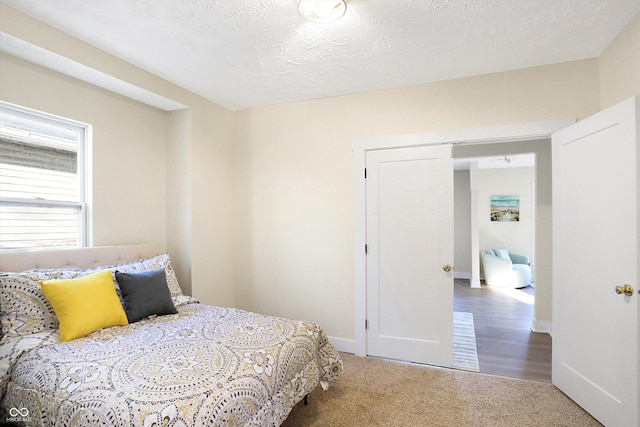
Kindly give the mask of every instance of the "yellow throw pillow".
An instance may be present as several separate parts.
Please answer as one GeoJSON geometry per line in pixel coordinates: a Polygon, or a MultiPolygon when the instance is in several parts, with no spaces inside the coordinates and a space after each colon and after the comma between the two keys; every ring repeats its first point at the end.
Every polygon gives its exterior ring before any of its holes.
{"type": "Polygon", "coordinates": [[[116,292],[111,272],[108,268],[95,273],[71,279],[39,281],[44,294],[51,304],[59,322],[60,341],[64,342],[79,338],[102,328],[119,325],[128,325],[127,317],[116,292]]]}

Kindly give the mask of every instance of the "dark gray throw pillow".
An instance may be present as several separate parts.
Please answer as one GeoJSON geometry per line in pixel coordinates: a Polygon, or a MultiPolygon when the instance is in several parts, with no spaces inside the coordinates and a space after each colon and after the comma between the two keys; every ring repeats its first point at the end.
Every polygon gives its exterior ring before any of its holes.
{"type": "Polygon", "coordinates": [[[134,273],[115,272],[116,280],[121,290],[123,299],[125,303],[124,307],[129,323],[133,323],[150,316],[155,315],[175,314],[177,311],[173,303],[166,279],[166,275],[164,269],[151,271],[134,273]]]}

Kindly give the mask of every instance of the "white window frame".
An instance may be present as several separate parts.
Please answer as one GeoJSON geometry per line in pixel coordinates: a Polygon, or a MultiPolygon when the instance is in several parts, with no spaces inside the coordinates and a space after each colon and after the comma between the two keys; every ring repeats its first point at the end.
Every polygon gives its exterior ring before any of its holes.
{"type": "MultiPolygon", "coordinates": [[[[11,206],[66,208],[75,208],[80,210],[79,218],[77,247],[90,247],[91,241],[89,206],[90,196],[89,191],[90,187],[90,154],[92,130],[91,125],[74,120],[35,110],[2,101],[0,101],[0,111],[15,116],[47,124],[72,128],[78,132],[77,162],[79,186],[79,200],[74,202],[55,200],[31,199],[0,197],[0,205],[11,206]]],[[[15,250],[27,250],[32,249],[24,247],[15,250]]],[[[43,246],[43,251],[49,248],[43,246]]]]}

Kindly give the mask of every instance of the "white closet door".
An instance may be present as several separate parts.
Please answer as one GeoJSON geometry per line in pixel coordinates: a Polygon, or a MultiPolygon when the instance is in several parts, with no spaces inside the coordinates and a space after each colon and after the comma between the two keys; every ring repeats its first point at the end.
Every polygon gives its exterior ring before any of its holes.
{"type": "Polygon", "coordinates": [[[634,98],[610,108],[554,134],[552,139],[554,235],[553,262],[553,383],[606,426],[638,426],[638,300],[638,168],[638,99],[634,98]],[[635,291],[629,295],[616,293],[616,286],[631,285],[635,291]]]}
{"type": "Polygon", "coordinates": [[[368,151],[366,155],[367,180],[367,315],[368,319],[367,350],[368,355],[446,366],[452,366],[453,293],[453,271],[448,268],[453,262],[453,174],[450,145],[441,145],[368,151]]]}

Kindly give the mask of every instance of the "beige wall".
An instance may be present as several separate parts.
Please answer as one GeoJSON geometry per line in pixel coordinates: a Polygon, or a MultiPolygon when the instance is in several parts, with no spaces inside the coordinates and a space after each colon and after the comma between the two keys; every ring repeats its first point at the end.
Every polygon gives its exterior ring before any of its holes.
{"type": "Polygon", "coordinates": [[[193,296],[205,303],[226,306],[234,306],[233,263],[234,232],[233,227],[232,158],[233,116],[231,112],[211,103],[192,107],[192,140],[190,164],[191,172],[191,213],[191,273],[193,296]]]}
{"type": "Polygon", "coordinates": [[[598,59],[600,74],[600,85],[601,109],[608,107],[634,95],[640,95],[640,13],[637,13],[618,36],[614,39],[598,59]]]}
{"type": "Polygon", "coordinates": [[[191,274],[191,247],[192,243],[191,204],[191,127],[192,120],[190,108],[167,113],[168,122],[167,127],[168,134],[167,155],[167,176],[166,180],[167,194],[167,250],[171,256],[172,266],[178,275],[178,279],[184,292],[190,295],[193,294],[191,274]]]}
{"type": "Polygon", "coordinates": [[[62,58],[58,63],[75,63],[84,68],[99,71],[143,90],[185,106],[185,111],[166,112],[46,69],[3,54],[0,65],[0,99],[17,104],[93,124],[93,234],[94,245],[137,243],[157,243],[159,250],[169,250],[180,282],[185,290],[206,303],[233,306],[233,245],[231,180],[233,133],[233,113],[188,91],[38,21],[4,4],[0,4],[0,32],[39,51],[50,52],[62,58]]]}
{"type": "Polygon", "coordinates": [[[471,215],[472,213],[471,200],[470,174],[469,170],[454,171],[454,270],[457,278],[470,278],[472,270],[471,255],[471,235],[472,231],[471,222],[471,215]]]}
{"type": "Polygon", "coordinates": [[[5,54],[0,53],[0,100],[68,118],[92,125],[93,137],[91,162],[93,168],[91,193],[92,199],[93,245],[102,245],[142,243],[153,243],[161,250],[165,250],[167,245],[166,208],[167,201],[165,184],[166,168],[166,113],[146,105],[95,87],[5,54]]]}
{"type": "MultiPolygon", "coordinates": [[[[182,282],[191,279],[193,295],[208,303],[238,306],[267,313],[319,321],[332,337],[353,339],[354,297],[353,244],[354,238],[353,141],[357,139],[570,118],[581,119],[618,100],[638,93],[639,28],[637,15],[600,58],[353,95],[230,112],[191,93],[0,4],[0,31],[188,106],[188,111],[167,113],[6,55],[0,55],[0,99],[93,124],[94,128],[94,244],[153,242],[173,252],[182,282]]],[[[538,319],[550,320],[550,294],[541,296],[538,319]]],[[[552,207],[548,203],[538,213],[548,224],[552,207]]],[[[545,250],[552,246],[549,238],[539,242],[545,250]]]]}
{"type": "MultiPolygon", "coordinates": [[[[237,113],[237,208],[242,214],[237,217],[238,267],[236,271],[236,303],[245,308],[282,315],[319,321],[331,336],[352,339],[354,335],[354,264],[353,249],[354,227],[353,161],[351,149],[354,140],[374,137],[569,118],[583,118],[599,110],[597,60],[586,60],[562,64],[375,92],[247,110],[237,113]]],[[[551,320],[550,300],[541,319],[551,320]]]]}
{"type": "MultiPolygon", "coordinates": [[[[235,301],[239,306],[270,313],[319,321],[331,336],[352,339],[353,335],[353,233],[353,162],[350,146],[354,140],[376,137],[560,119],[582,119],[597,112],[608,97],[617,100],[638,94],[638,73],[610,88],[608,82],[617,82],[617,76],[636,70],[640,54],[636,40],[640,33],[637,16],[600,59],[593,59],[353,95],[246,110],[236,113],[236,243],[235,301]],[[607,65],[611,70],[600,71],[607,65]]],[[[537,281],[551,282],[551,263],[542,261],[551,253],[551,237],[549,232],[537,238],[537,281]]],[[[551,285],[537,289],[536,320],[551,323],[551,285]]],[[[547,193],[538,205],[538,229],[551,230],[551,204],[547,193]]],[[[550,175],[541,174],[538,184],[550,188],[550,175]]],[[[546,143],[538,155],[546,156],[549,147],[546,143]]],[[[550,171],[550,160],[538,166],[550,171]]]]}

